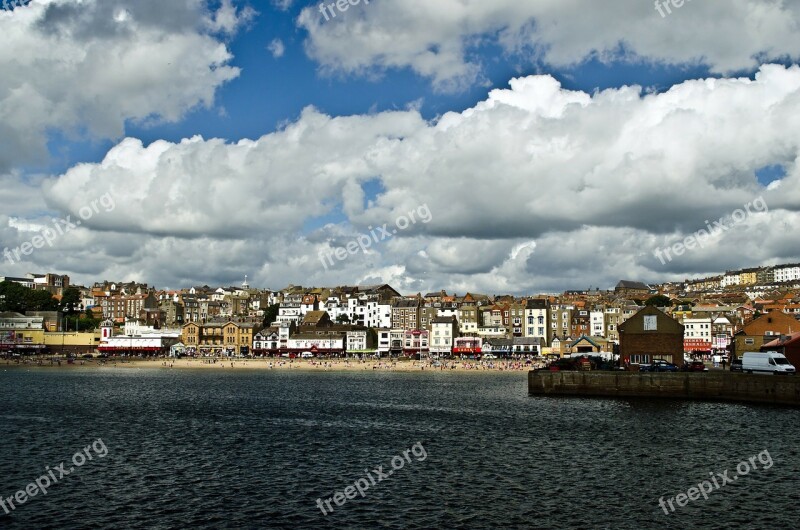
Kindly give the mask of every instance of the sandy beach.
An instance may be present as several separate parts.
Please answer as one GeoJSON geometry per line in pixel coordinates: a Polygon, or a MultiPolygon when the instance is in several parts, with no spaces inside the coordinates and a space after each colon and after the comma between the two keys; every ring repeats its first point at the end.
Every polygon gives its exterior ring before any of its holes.
{"type": "Polygon", "coordinates": [[[185,359],[94,359],[88,360],[76,359],[72,365],[63,360],[54,363],[48,359],[4,360],[0,361],[0,367],[9,368],[71,369],[78,368],[119,369],[141,368],[170,370],[179,369],[218,370],[284,370],[327,371],[360,371],[383,372],[389,371],[406,372],[439,371],[497,372],[502,371],[516,371],[523,372],[541,366],[537,364],[525,364],[525,361],[489,361],[485,362],[452,360],[434,364],[427,362],[411,361],[339,359],[330,360],[269,358],[265,359],[185,359]]]}

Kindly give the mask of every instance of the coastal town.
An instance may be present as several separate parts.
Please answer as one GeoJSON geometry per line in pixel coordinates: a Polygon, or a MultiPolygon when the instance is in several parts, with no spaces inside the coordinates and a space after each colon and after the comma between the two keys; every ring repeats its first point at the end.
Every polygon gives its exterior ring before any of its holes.
{"type": "Polygon", "coordinates": [[[719,276],[653,285],[623,279],[612,289],[569,290],[562,293],[521,296],[439,292],[402,294],[389,285],[322,287],[289,286],[279,290],[252,288],[246,280],[235,287],[196,286],[180,290],[162,290],[136,282],[98,282],[89,287],[71,284],[68,276],[53,274],[29,274],[23,278],[0,277],[0,354],[13,357],[34,354],[151,356],[155,357],[277,357],[305,359],[334,357],[503,359],[514,358],[557,358],[581,353],[622,359],[625,363],[646,364],[658,359],[680,365],[691,359],[728,360],[747,351],[765,349],[800,356],[800,263],[724,272],[719,276]]]}

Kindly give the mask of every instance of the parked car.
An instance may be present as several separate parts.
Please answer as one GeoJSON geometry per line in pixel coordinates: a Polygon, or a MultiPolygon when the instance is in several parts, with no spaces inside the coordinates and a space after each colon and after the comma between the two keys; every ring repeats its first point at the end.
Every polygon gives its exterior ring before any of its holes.
{"type": "Polygon", "coordinates": [[[742,358],[742,368],[745,373],[755,373],[781,375],[794,375],[796,371],[794,366],[790,364],[788,360],[782,353],[772,351],[766,352],[745,352],[742,358]]]}
{"type": "Polygon", "coordinates": [[[696,360],[689,363],[688,367],[688,371],[693,372],[701,372],[708,371],[708,369],[705,365],[703,361],[696,360]]]}
{"type": "Polygon", "coordinates": [[[648,365],[644,365],[640,366],[640,371],[653,372],[679,372],[679,367],[674,364],[661,359],[655,359],[652,363],[648,365]]]}
{"type": "Polygon", "coordinates": [[[304,351],[306,352],[302,352],[300,357],[303,358],[313,358],[314,356],[314,354],[313,353],[309,351],[304,351]]]}
{"type": "Polygon", "coordinates": [[[482,355],[481,360],[490,360],[497,359],[497,356],[493,354],[489,353],[487,353],[482,355]]]}
{"type": "Polygon", "coordinates": [[[743,372],[743,366],[742,359],[734,359],[731,363],[730,367],[730,371],[735,372],[743,372]]]}

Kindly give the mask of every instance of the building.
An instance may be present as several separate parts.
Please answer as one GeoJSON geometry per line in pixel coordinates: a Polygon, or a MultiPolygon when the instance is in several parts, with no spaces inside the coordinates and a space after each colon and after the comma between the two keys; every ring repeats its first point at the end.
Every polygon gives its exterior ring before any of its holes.
{"type": "Polygon", "coordinates": [[[392,304],[391,325],[391,329],[410,330],[418,330],[420,327],[420,303],[418,299],[398,299],[392,304]]]}
{"type": "Polygon", "coordinates": [[[461,336],[454,339],[454,345],[451,353],[455,356],[460,356],[473,357],[485,352],[483,349],[483,342],[481,338],[472,336],[466,337],[461,336]]]}
{"type": "Polygon", "coordinates": [[[511,353],[517,355],[521,355],[540,356],[542,352],[542,345],[545,340],[541,337],[513,337],[511,340],[511,353]]]}
{"type": "Polygon", "coordinates": [[[403,330],[392,330],[384,328],[384,329],[377,329],[378,351],[379,355],[383,356],[386,355],[397,356],[402,355],[404,334],[403,330]]]}
{"type": "Polygon", "coordinates": [[[372,333],[368,330],[352,330],[346,332],[346,350],[348,353],[369,352],[374,352],[375,346],[372,333]]]}
{"type": "Polygon", "coordinates": [[[456,314],[460,328],[460,333],[463,335],[470,335],[475,336],[480,323],[479,320],[479,307],[477,302],[471,294],[467,293],[462,300],[456,314]]]}
{"type": "Polygon", "coordinates": [[[251,322],[235,322],[229,321],[211,321],[203,323],[193,322],[187,323],[182,327],[181,342],[186,346],[187,352],[192,353],[220,355],[248,355],[253,346],[256,324],[251,322]]]}
{"type": "Polygon", "coordinates": [[[651,287],[641,282],[622,280],[615,287],[614,292],[619,296],[630,298],[640,298],[648,297],[651,292],[651,287]]]}
{"type": "Polygon", "coordinates": [[[455,342],[455,338],[459,336],[458,320],[455,316],[444,316],[434,318],[431,325],[432,326],[431,335],[432,338],[430,348],[431,353],[441,355],[449,355],[453,353],[453,349],[455,342]]]}
{"type": "Polygon", "coordinates": [[[40,316],[29,316],[14,312],[2,312],[0,316],[0,353],[6,354],[11,353],[30,354],[41,353],[44,348],[45,340],[44,318],[40,316]]]}
{"type": "Polygon", "coordinates": [[[526,302],[524,318],[524,337],[529,338],[540,338],[545,345],[547,345],[550,333],[548,317],[549,313],[547,300],[541,299],[531,299],[526,302]]]}
{"type": "Polygon", "coordinates": [[[695,354],[710,354],[713,347],[713,338],[712,319],[709,314],[695,312],[690,316],[684,317],[682,320],[685,330],[684,339],[684,352],[695,354]]]}
{"type": "Polygon", "coordinates": [[[619,326],[620,342],[620,359],[623,364],[638,364],[649,363],[656,359],[662,359],[681,366],[684,361],[684,326],[676,320],[656,307],[648,306],[638,312],[619,326]]]}
{"type": "Polygon", "coordinates": [[[601,337],[595,337],[583,335],[568,344],[567,349],[567,353],[571,354],[575,353],[596,354],[612,351],[610,347],[609,341],[601,337]]]}
{"type": "Polygon", "coordinates": [[[783,335],[761,346],[761,351],[776,351],[783,354],[796,369],[800,369],[800,332],[797,332],[790,335],[783,335]]]}
{"type": "Polygon", "coordinates": [[[430,347],[429,343],[430,333],[426,330],[420,330],[405,330],[403,333],[403,350],[402,352],[404,356],[423,358],[430,355],[430,347]]]}
{"type": "Polygon", "coordinates": [[[745,324],[742,329],[734,337],[734,356],[741,357],[746,351],[760,351],[761,347],[782,335],[791,335],[800,330],[800,323],[794,317],[779,310],[773,310],[768,313],[760,316],[745,324]]]}

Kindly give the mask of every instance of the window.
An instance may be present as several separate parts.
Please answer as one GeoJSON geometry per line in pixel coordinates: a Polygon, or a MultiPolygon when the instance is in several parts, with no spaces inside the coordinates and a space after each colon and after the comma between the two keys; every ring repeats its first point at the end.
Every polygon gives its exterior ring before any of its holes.
{"type": "Polygon", "coordinates": [[[754,345],[754,338],[746,338],[745,340],[745,344],[748,345],[754,345]]]}

